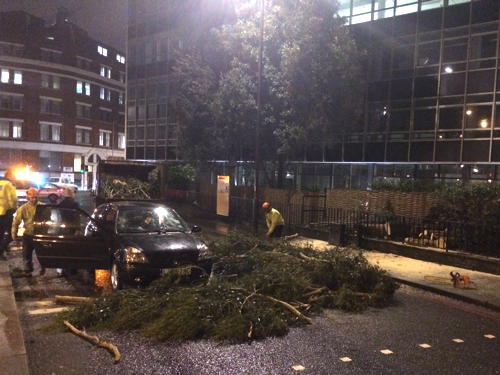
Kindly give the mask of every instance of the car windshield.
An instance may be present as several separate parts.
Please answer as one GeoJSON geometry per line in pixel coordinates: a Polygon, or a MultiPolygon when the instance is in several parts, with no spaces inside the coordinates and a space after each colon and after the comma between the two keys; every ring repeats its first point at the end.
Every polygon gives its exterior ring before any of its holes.
{"type": "Polygon", "coordinates": [[[176,212],[169,208],[161,205],[154,207],[128,207],[120,208],[117,219],[117,229],[118,233],[136,233],[159,232],[166,232],[179,231],[183,232],[187,230],[187,226],[183,220],[176,212]]]}

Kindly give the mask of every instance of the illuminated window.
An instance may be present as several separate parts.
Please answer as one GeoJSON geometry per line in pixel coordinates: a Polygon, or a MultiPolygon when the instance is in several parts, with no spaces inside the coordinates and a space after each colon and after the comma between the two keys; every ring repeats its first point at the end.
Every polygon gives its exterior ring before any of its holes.
{"type": "Polygon", "coordinates": [[[111,145],[111,131],[104,130],[100,130],[99,133],[99,146],[104,147],[110,147],[111,145]]]}
{"type": "Polygon", "coordinates": [[[107,66],[103,65],[101,65],[100,72],[100,74],[102,77],[111,78],[111,68],[107,66]]]}
{"type": "Polygon", "coordinates": [[[7,69],[1,69],[0,82],[3,83],[18,84],[18,85],[22,84],[22,72],[20,71],[15,71],[7,69]]]}
{"type": "Polygon", "coordinates": [[[121,149],[125,149],[125,134],[123,133],[118,133],[118,148],[121,149]]]}
{"type": "Polygon", "coordinates": [[[125,57],[119,54],[116,54],[116,60],[121,63],[124,64],[125,64],[125,57]]]}
{"type": "Polygon", "coordinates": [[[100,55],[107,56],[107,52],[108,54],[107,48],[100,46],[99,47],[98,45],[97,50],[100,55]]]}

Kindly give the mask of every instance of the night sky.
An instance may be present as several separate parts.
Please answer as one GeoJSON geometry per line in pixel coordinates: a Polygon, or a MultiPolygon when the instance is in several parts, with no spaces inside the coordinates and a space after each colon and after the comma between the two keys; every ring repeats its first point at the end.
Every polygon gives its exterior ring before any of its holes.
{"type": "Polygon", "coordinates": [[[88,32],[91,37],[97,40],[108,44],[120,50],[125,52],[127,23],[127,0],[0,0],[0,11],[23,10],[34,15],[42,18],[49,22],[54,22],[56,12],[59,7],[63,6],[70,11],[70,18],[72,22],[88,32]]]}

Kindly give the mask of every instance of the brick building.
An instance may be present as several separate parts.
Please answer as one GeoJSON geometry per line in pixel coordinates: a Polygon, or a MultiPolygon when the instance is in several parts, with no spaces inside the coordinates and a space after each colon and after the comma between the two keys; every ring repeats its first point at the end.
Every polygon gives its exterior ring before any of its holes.
{"type": "Polygon", "coordinates": [[[93,172],[99,159],[123,159],[125,155],[125,54],[90,38],[88,34],[70,21],[62,9],[57,15],[54,25],[46,25],[43,20],[21,11],[0,13],[0,173],[16,165],[31,165],[32,169],[39,171],[45,176],[66,176],[82,188],[90,188],[95,181],[93,172]]]}

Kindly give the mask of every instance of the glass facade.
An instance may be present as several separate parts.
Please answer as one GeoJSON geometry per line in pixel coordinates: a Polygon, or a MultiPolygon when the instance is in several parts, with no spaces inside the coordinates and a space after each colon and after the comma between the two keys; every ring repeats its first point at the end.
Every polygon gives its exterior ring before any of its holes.
{"type": "MultiPolygon", "coordinates": [[[[397,7],[416,5],[420,11],[352,26],[352,30],[359,42],[367,49],[369,54],[367,103],[366,107],[364,131],[343,136],[342,146],[343,152],[322,161],[341,161],[345,162],[364,161],[370,162],[491,163],[500,162],[500,125],[499,26],[499,2],[494,0],[469,1],[456,5],[451,1],[399,1],[382,2],[392,6],[397,14],[397,7]]],[[[352,9],[375,9],[375,4],[380,7],[381,1],[355,1],[347,2],[352,9]]]]}
{"type": "Polygon", "coordinates": [[[170,90],[169,74],[172,63],[173,50],[181,44],[175,33],[169,32],[172,28],[169,13],[161,1],[144,1],[130,0],[129,5],[129,20],[127,66],[127,128],[126,155],[127,159],[143,160],[178,160],[177,122],[173,108],[167,108],[170,90]]]}
{"type": "Polygon", "coordinates": [[[338,0],[339,5],[339,9],[338,13],[340,17],[345,17],[348,24],[355,24],[397,16],[452,5],[470,2],[472,0],[338,0]]]}

